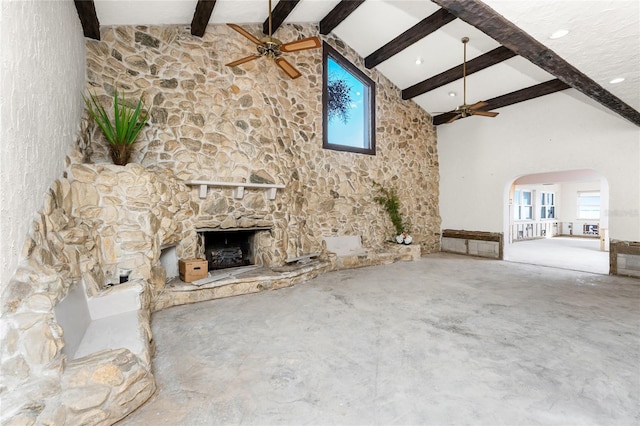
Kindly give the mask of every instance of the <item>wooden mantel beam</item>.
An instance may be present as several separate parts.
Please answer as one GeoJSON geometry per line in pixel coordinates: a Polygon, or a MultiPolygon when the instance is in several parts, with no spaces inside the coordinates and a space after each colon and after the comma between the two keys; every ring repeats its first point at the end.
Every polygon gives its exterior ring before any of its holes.
{"type": "MultiPolygon", "coordinates": [[[[280,0],[275,7],[272,12],[272,33],[275,33],[276,31],[282,24],[287,17],[293,10],[299,2],[301,0],[280,0]]],[[[263,33],[269,35],[269,19],[267,18],[263,24],[263,33]]]]}
{"type": "Polygon", "coordinates": [[[477,28],[517,54],[527,59],[537,66],[553,75],[565,83],[600,103],[607,108],[640,127],[640,113],[587,76],[558,55],[488,6],[480,0],[432,0],[432,1],[467,23],[477,28]]]}
{"type": "Polygon", "coordinates": [[[365,59],[365,67],[370,69],[383,62],[408,47],[414,43],[430,34],[457,18],[442,8],[435,12],[369,55],[365,59]]]}
{"type": "Polygon", "coordinates": [[[320,33],[323,35],[327,35],[342,22],[366,0],[341,0],[334,8],[334,9],[325,16],[320,22],[320,33]]]}
{"type": "Polygon", "coordinates": [[[83,33],[85,37],[97,40],[100,40],[100,26],[95,7],[94,0],[73,0],[83,29],[83,33]]]}
{"type": "MultiPolygon", "coordinates": [[[[487,100],[487,105],[479,110],[486,111],[493,110],[528,100],[571,88],[570,86],[558,79],[554,79],[546,82],[516,91],[497,97],[487,100]]],[[[438,125],[446,123],[456,115],[454,111],[441,114],[433,117],[433,124],[438,125]]]]}
{"type": "Polygon", "coordinates": [[[206,28],[210,20],[212,13],[214,7],[216,3],[216,0],[198,0],[194,14],[191,24],[191,34],[195,36],[201,37],[205,34],[206,28]]]}
{"type": "MultiPolygon", "coordinates": [[[[407,100],[459,79],[463,77],[463,64],[459,65],[414,85],[402,90],[402,99],[407,100]]],[[[466,73],[469,75],[489,67],[516,56],[517,55],[503,45],[493,50],[475,58],[467,62],[466,73]]]]}

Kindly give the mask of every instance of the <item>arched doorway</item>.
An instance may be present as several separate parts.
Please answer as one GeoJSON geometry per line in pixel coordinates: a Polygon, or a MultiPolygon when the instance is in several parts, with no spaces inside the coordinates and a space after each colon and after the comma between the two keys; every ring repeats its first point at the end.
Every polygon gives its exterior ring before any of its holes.
{"type": "Polygon", "coordinates": [[[508,183],[506,190],[504,259],[508,261],[535,264],[545,266],[605,274],[609,274],[608,235],[608,219],[609,189],[608,183],[603,176],[594,170],[587,169],[523,175],[508,183]]]}

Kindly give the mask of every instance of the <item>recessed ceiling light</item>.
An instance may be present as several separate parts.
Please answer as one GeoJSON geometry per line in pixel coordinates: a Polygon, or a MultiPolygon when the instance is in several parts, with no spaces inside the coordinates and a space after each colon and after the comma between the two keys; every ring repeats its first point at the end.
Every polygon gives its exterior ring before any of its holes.
{"type": "Polygon", "coordinates": [[[620,78],[615,78],[609,81],[610,84],[615,84],[623,82],[626,79],[622,77],[618,77],[620,78]]]}
{"type": "Polygon", "coordinates": [[[565,36],[569,33],[569,30],[564,29],[560,29],[551,34],[549,38],[552,39],[557,39],[561,38],[565,36]]]}
{"type": "Polygon", "coordinates": [[[453,97],[457,96],[457,93],[452,91],[453,92],[450,92],[447,94],[451,97],[453,97]]]}
{"type": "Polygon", "coordinates": [[[419,57],[415,60],[415,64],[418,65],[422,64],[423,63],[423,59],[419,57]]]}

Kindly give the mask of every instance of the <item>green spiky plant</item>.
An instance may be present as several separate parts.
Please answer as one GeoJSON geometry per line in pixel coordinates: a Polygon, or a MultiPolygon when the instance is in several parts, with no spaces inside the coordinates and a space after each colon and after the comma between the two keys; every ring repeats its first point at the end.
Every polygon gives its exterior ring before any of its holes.
{"type": "Polygon", "coordinates": [[[372,183],[376,189],[377,188],[379,195],[375,196],[374,200],[384,208],[387,212],[395,229],[396,235],[400,235],[404,232],[408,232],[408,224],[404,222],[400,213],[400,202],[395,188],[388,189],[384,187],[376,182],[372,183]]]}
{"type": "Polygon", "coordinates": [[[115,165],[126,165],[129,161],[134,143],[142,129],[147,122],[149,117],[143,109],[143,104],[142,97],[139,99],[135,107],[128,106],[123,96],[119,97],[118,91],[116,89],[113,102],[113,121],[94,93],[87,98],[83,95],[89,114],[100,128],[109,143],[110,154],[115,165]]]}

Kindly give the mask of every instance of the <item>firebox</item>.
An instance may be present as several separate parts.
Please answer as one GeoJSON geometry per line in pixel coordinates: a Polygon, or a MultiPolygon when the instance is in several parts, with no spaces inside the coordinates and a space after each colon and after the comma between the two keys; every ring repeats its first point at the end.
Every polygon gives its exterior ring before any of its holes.
{"type": "Polygon", "coordinates": [[[202,238],[205,256],[208,262],[208,268],[210,271],[214,270],[251,265],[255,263],[255,246],[254,242],[256,232],[264,229],[253,229],[212,230],[202,231],[199,232],[202,238]]]}

